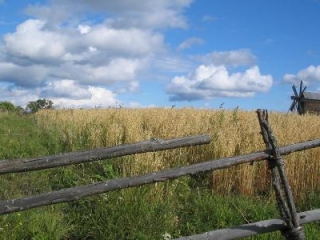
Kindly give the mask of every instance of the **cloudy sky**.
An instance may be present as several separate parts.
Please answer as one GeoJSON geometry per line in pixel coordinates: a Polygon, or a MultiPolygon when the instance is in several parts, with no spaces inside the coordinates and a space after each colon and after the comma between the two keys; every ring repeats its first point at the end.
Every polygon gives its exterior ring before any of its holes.
{"type": "Polygon", "coordinates": [[[287,111],[290,105],[291,85],[304,80],[308,91],[320,91],[320,0],[222,0],[89,0],[24,0],[0,0],[0,101],[10,101],[17,105],[25,106],[28,102],[41,98],[51,99],[58,107],[105,107],[112,106],[139,107],[169,107],[174,105],[179,107],[216,108],[222,105],[225,109],[238,107],[249,110],[261,108],[278,111],[287,111]]]}

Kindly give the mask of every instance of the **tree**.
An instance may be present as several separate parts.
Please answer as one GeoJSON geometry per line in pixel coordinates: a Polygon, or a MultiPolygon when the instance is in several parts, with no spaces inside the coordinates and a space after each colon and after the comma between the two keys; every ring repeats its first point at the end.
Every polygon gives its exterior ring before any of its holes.
{"type": "Polygon", "coordinates": [[[14,112],[16,109],[15,105],[10,102],[6,101],[2,101],[4,102],[0,102],[0,111],[14,112]]]}
{"type": "Polygon", "coordinates": [[[40,110],[43,109],[53,109],[53,102],[51,100],[45,99],[39,99],[35,101],[31,101],[27,104],[26,111],[31,113],[35,113],[40,110]]]}

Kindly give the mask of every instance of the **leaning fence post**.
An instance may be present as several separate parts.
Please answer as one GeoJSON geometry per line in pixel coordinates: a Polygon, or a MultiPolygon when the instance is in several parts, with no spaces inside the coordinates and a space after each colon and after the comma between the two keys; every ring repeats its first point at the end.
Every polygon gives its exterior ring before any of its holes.
{"type": "Polygon", "coordinates": [[[261,133],[264,141],[267,148],[272,154],[268,159],[268,166],[271,172],[272,184],[274,189],[279,210],[281,216],[287,225],[287,229],[282,232],[283,236],[288,240],[305,240],[305,234],[298,217],[293,199],[292,193],[284,169],[284,164],[282,159],[280,153],[277,141],[275,137],[272,132],[271,128],[268,121],[268,114],[267,110],[258,109],[257,111],[259,123],[261,128],[261,133]]]}

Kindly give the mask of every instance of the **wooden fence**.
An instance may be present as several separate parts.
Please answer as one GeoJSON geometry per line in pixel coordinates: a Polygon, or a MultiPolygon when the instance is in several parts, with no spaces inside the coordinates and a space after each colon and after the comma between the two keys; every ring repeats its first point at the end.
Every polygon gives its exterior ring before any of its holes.
{"type": "MultiPolygon", "coordinates": [[[[89,196],[114,191],[119,189],[128,188],[165,181],[178,178],[183,176],[222,169],[245,163],[251,163],[257,161],[268,160],[269,167],[272,174],[274,186],[281,218],[277,219],[271,219],[224,229],[221,229],[186,237],[180,237],[179,240],[186,239],[194,240],[207,239],[234,239],[252,236],[269,232],[277,231],[281,231],[286,239],[303,239],[305,238],[302,226],[300,225],[320,220],[320,209],[297,213],[296,214],[290,188],[286,181],[286,177],[283,171],[283,166],[281,156],[290,154],[294,152],[306,150],[320,146],[320,139],[311,140],[282,147],[278,147],[274,136],[268,123],[267,112],[258,110],[258,117],[263,137],[267,148],[266,150],[244,155],[213,160],[138,176],[113,179],[103,182],[74,187],[37,195],[22,198],[0,201],[0,215],[26,210],[42,206],[77,200],[89,196]],[[279,184],[274,184],[279,180],[279,184]]],[[[13,173],[38,170],[100,160],[141,153],[152,152],[183,147],[205,144],[208,144],[211,140],[209,135],[200,135],[198,136],[184,137],[167,140],[153,139],[132,144],[121,145],[113,147],[49,156],[41,158],[14,160],[0,160],[0,174],[13,173]]]]}

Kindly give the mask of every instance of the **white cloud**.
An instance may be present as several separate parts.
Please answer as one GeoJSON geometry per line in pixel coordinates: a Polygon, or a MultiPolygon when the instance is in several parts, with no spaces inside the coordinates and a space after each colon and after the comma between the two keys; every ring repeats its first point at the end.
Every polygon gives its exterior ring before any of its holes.
{"type": "Polygon", "coordinates": [[[134,93],[139,92],[139,82],[137,81],[131,81],[129,85],[117,91],[117,93],[129,93],[127,92],[134,93]]]}
{"type": "Polygon", "coordinates": [[[25,63],[36,63],[57,64],[65,61],[74,60],[80,61],[91,57],[93,52],[99,53],[103,55],[105,60],[120,56],[126,57],[137,56],[144,57],[164,49],[163,38],[161,34],[150,32],[152,31],[131,28],[129,29],[114,29],[104,25],[87,26],[79,25],[77,29],[66,29],[57,31],[53,31],[45,28],[46,22],[32,19],[26,21],[18,26],[16,32],[5,35],[4,39],[3,50],[9,60],[21,62],[23,59],[25,63]],[[107,59],[104,56],[109,55],[107,59]]]}
{"type": "Polygon", "coordinates": [[[4,84],[6,85],[1,84],[0,86],[0,90],[1,94],[0,97],[0,101],[8,101],[13,103],[14,105],[24,107],[26,106],[28,102],[33,101],[39,98],[39,92],[37,89],[33,89],[33,92],[28,89],[23,88],[19,87],[15,87],[9,84],[4,84]]]}
{"type": "Polygon", "coordinates": [[[172,55],[171,56],[167,55],[169,56],[164,56],[162,57],[158,56],[156,60],[155,58],[154,65],[154,66],[156,69],[160,69],[165,71],[166,72],[187,72],[191,71],[194,67],[194,64],[188,59],[182,59],[181,57],[172,55]]]}
{"type": "Polygon", "coordinates": [[[120,101],[116,99],[116,94],[115,94],[111,91],[101,87],[97,87],[89,86],[87,89],[88,93],[92,96],[89,98],[85,98],[79,99],[71,98],[73,99],[61,97],[52,98],[53,102],[57,104],[59,107],[70,108],[68,107],[74,108],[85,107],[83,108],[92,107],[107,107],[114,106],[120,102],[120,101]]]}
{"type": "Polygon", "coordinates": [[[82,24],[78,25],[78,29],[81,34],[86,34],[90,32],[91,28],[90,26],[86,25],[80,25],[82,24]]]}
{"type": "Polygon", "coordinates": [[[33,19],[29,19],[18,26],[15,33],[11,33],[4,36],[4,43],[3,48],[6,54],[13,56],[17,58],[25,58],[28,60],[37,62],[48,61],[53,61],[62,58],[66,53],[66,49],[67,39],[62,35],[56,32],[49,31],[45,29],[45,22],[38,20],[33,19]]]}
{"type": "Polygon", "coordinates": [[[255,54],[254,56],[249,49],[240,49],[240,50],[228,51],[216,51],[211,53],[204,56],[199,57],[204,63],[208,64],[223,65],[236,67],[239,66],[249,66],[254,64],[256,60],[255,54]]]}
{"type": "Polygon", "coordinates": [[[187,28],[188,26],[186,20],[179,14],[174,10],[168,9],[162,9],[164,10],[152,12],[154,14],[146,13],[141,16],[143,16],[141,20],[137,22],[137,25],[143,25],[146,27],[168,27],[187,28]]]}
{"type": "Polygon", "coordinates": [[[79,79],[83,79],[83,82],[87,82],[99,84],[117,82],[121,81],[125,81],[129,82],[135,79],[137,72],[142,68],[144,64],[147,65],[143,59],[134,59],[116,58],[112,59],[108,65],[95,67],[86,66],[83,70],[79,69],[83,76],[79,76],[79,79]]]}
{"type": "Polygon", "coordinates": [[[100,50],[104,50],[114,54],[115,53],[124,54],[141,55],[145,56],[153,52],[157,52],[163,48],[163,36],[160,34],[152,32],[148,30],[144,30],[135,28],[123,29],[117,29],[104,25],[96,25],[87,33],[84,39],[85,43],[91,46],[95,47],[100,50]]]}
{"type": "Polygon", "coordinates": [[[243,72],[229,73],[227,68],[222,65],[217,65],[212,64],[208,65],[201,65],[192,73],[188,76],[177,76],[173,78],[172,82],[168,85],[167,92],[170,96],[170,100],[175,100],[179,101],[183,100],[192,101],[192,100],[209,99],[215,97],[252,97],[258,92],[266,92],[271,88],[273,80],[270,75],[261,75],[258,66],[254,66],[243,72]]]}
{"type": "Polygon", "coordinates": [[[204,40],[200,38],[192,37],[193,38],[189,38],[182,42],[178,47],[179,50],[183,50],[189,48],[191,48],[193,45],[197,44],[201,44],[205,41],[204,40]]]}
{"type": "Polygon", "coordinates": [[[20,66],[13,63],[7,62],[0,62],[0,81],[5,82],[10,82],[22,87],[33,87],[41,84],[43,80],[47,75],[48,74],[48,70],[44,66],[40,65],[26,66],[20,66]]]}
{"type": "Polygon", "coordinates": [[[135,81],[134,81],[130,82],[130,83],[128,87],[128,91],[131,92],[136,92],[139,88],[139,82],[135,81]]]}
{"type": "Polygon", "coordinates": [[[307,84],[309,83],[320,82],[320,65],[316,66],[310,65],[312,66],[306,67],[308,68],[303,69],[296,74],[285,74],[283,77],[283,81],[286,82],[296,84],[300,82],[301,80],[305,82],[307,84]]]}
{"type": "Polygon", "coordinates": [[[46,87],[43,88],[41,92],[41,97],[52,98],[62,98],[78,100],[85,99],[90,99],[92,96],[87,86],[80,86],[76,81],[67,79],[63,79],[63,80],[54,81],[50,82],[47,83],[46,87]]]}
{"type": "Polygon", "coordinates": [[[116,98],[117,96],[115,93],[102,87],[86,86],[78,86],[74,81],[70,80],[63,80],[59,82],[54,82],[49,84],[43,88],[35,88],[31,91],[27,89],[6,84],[7,85],[0,85],[1,96],[0,97],[0,101],[9,101],[18,106],[26,107],[27,103],[34,100],[48,96],[44,91],[52,91],[50,94],[50,98],[54,103],[54,107],[67,108],[77,108],[84,107],[82,108],[95,107],[104,107],[115,106],[121,102],[116,98]]]}
{"type": "Polygon", "coordinates": [[[139,92],[139,74],[146,71],[158,55],[165,56],[167,51],[164,39],[163,30],[170,27],[187,28],[187,23],[182,11],[191,4],[192,0],[141,0],[138,4],[131,0],[108,1],[100,0],[87,1],[83,0],[73,1],[52,0],[47,4],[29,5],[25,12],[33,17],[17,25],[15,32],[4,34],[0,48],[0,82],[11,88],[2,88],[10,93],[26,94],[25,98],[20,97],[20,99],[31,99],[28,97],[48,97],[57,99],[64,104],[68,101],[73,104],[79,103],[84,105],[90,103],[94,104],[100,101],[98,95],[103,92],[110,96],[105,104],[112,104],[115,100],[115,93],[139,92]],[[96,22],[87,16],[98,13],[106,17],[96,22]],[[27,93],[33,88],[33,93],[27,93]]]}
{"type": "Polygon", "coordinates": [[[116,17],[107,19],[112,22],[114,27],[145,27],[150,28],[177,27],[186,28],[188,25],[183,15],[183,10],[191,4],[192,0],[139,0],[139,2],[132,0],[119,0],[115,1],[95,0],[90,1],[82,0],[73,0],[69,1],[61,0],[52,0],[49,7],[34,5],[29,6],[26,12],[31,15],[49,22],[50,23],[54,23],[64,21],[89,11],[103,13],[107,15],[115,15],[116,17]]]}
{"type": "Polygon", "coordinates": [[[151,108],[160,107],[154,104],[146,105],[142,105],[141,103],[135,102],[129,102],[127,106],[126,104],[126,107],[133,108],[151,108]]]}

